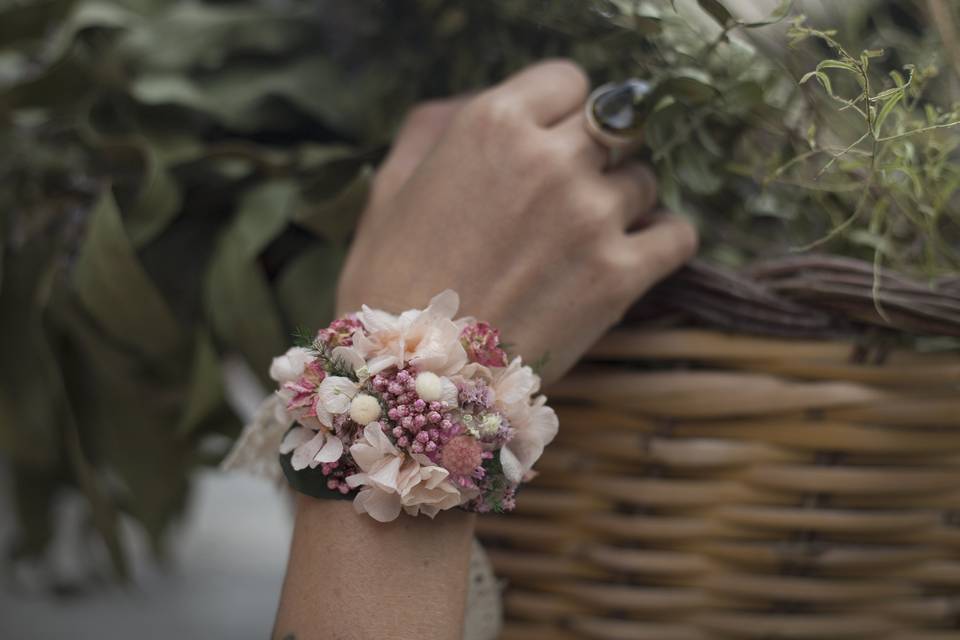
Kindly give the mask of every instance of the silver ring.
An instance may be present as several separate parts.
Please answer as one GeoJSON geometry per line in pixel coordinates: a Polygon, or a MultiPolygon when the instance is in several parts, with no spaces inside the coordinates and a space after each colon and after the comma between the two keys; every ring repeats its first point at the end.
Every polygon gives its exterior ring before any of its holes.
{"type": "Polygon", "coordinates": [[[624,82],[605,84],[593,90],[587,99],[584,108],[585,126],[589,135],[599,144],[608,149],[608,167],[615,166],[634,149],[643,144],[643,119],[638,105],[652,90],[651,85],[643,80],[631,79],[624,82]]]}

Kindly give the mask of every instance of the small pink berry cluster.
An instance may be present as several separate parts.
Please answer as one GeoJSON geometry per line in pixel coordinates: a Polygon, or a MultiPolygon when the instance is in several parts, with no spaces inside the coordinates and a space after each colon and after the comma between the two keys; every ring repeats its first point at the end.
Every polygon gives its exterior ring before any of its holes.
{"type": "Polygon", "coordinates": [[[463,434],[464,430],[457,411],[445,408],[443,403],[438,401],[426,402],[415,391],[416,382],[415,373],[404,368],[389,370],[374,376],[371,381],[372,392],[376,393],[386,408],[386,421],[381,420],[384,429],[398,447],[414,454],[421,454],[448,470],[456,483],[467,488],[475,488],[474,480],[484,476],[483,461],[492,457],[492,453],[485,451],[477,440],[463,434]]]}
{"type": "Polygon", "coordinates": [[[339,460],[329,463],[324,463],[319,466],[323,475],[327,477],[326,487],[332,491],[337,491],[343,495],[347,494],[352,490],[346,482],[346,478],[358,471],[356,466],[350,458],[345,456],[339,460]]]}
{"type": "Polygon", "coordinates": [[[372,389],[386,408],[386,421],[383,426],[393,438],[397,446],[414,453],[427,455],[435,463],[440,448],[449,438],[454,426],[451,413],[445,409],[443,403],[437,401],[426,403],[416,392],[416,379],[409,369],[403,368],[389,370],[376,375],[371,380],[372,389]]]}

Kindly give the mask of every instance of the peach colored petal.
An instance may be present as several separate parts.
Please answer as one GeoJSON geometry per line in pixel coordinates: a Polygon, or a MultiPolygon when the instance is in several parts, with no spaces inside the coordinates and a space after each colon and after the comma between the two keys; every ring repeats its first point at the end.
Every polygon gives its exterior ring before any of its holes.
{"type": "Polygon", "coordinates": [[[400,497],[395,493],[389,493],[373,488],[368,487],[360,491],[355,498],[353,503],[356,513],[366,513],[379,522],[389,522],[394,520],[399,516],[401,509],[400,497]]]}
{"type": "Polygon", "coordinates": [[[343,453],[344,447],[342,441],[337,437],[333,435],[328,435],[326,442],[314,458],[315,462],[312,466],[324,463],[330,463],[339,460],[343,453]]]}
{"type": "Polygon", "coordinates": [[[278,382],[281,386],[285,383],[294,381],[302,375],[306,365],[314,359],[313,353],[309,350],[301,347],[291,347],[284,355],[273,358],[272,362],[269,369],[269,374],[272,379],[278,382]]]}
{"type": "MultiPolygon", "coordinates": [[[[313,438],[295,448],[291,457],[291,466],[296,470],[301,470],[308,467],[314,468],[324,461],[332,461],[340,457],[339,455],[331,460],[321,460],[320,457],[326,457],[337,445],[330,445],[325,451],[325,448],[328,444],[328,439],[339,441],[335,436],[329,436],[323,431],[317,431],[313,438]]],[[[342,453],[342,443],[339,444],[340,450],[342,453]]]]}
{"type": "Polygon", "coordinates": [[[381,489],[396,492],[398,491],[398,477],[401,467],[401,456],[389,456],[377,462],[368,474],[369,483],[374,485],[381,489]]]}
{"type": "Polygon", "coordinates": [[[458,293],[450,289],[447,289],[432,298],[427,308],[424,313],[436,315],[448,319],[452,319],[458,310],[460,302],[458,293]]]}
{"type": "Polygon", "coordinates": [[[523,477],[533,466],[542,454],[545,446],[551,442],[557,434],[559,425],[558,419],[553,409],[545,405],[546,398],[541,395],[528,409],[525,421],[519,424],[514,424],[515,431],[514,435],[501,450],[500,458],[504,473],[510,482],[520,482],[523,477]]]}
{"type": "Polygon", "coordinates": [[[298,426],[289,430],[283,438],[279,448],[279,454],[284,455],[289,453],[310,440],[316,435],[312,430],[298,426]]]}

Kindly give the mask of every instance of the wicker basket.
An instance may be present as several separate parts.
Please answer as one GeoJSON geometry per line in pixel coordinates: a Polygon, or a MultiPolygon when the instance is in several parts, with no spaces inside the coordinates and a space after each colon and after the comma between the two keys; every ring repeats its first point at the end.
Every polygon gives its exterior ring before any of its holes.
{"type": "MultiPolygon", "coordinates": [[[[701,329],[619,328],[595,348],[587,362],[549,392],[561,418],[561,433],[537,466],[540,474],[523,493],[514,515],[479,519],[480,532],[499,575],[507,581],[505,640],[580,640],[835,639],[958,640],[960,625],[960,353],[923,354],[890,348],[888,335],[822,339],[777,338],[701,329]]],[[[770,309],[770,294],[786,305],[804,304],[827,334],[869,312],[855,313],[851,304],[811,304],[775,291],[771,282],[783,282],[783,270],[764,283],[755,273],[745,279],[770,309]]],[[[811,332],[799,311],[773,333],[811,332]]],[[[920,292],[960,306],[952,284],[937,292],[921,287],[920,292]]],[[[957,327],[939,315],[942,333],[955,334],[957,327]]],[[[689,298],[689,283],[670,286],[689,298]]],[[[906,304],[905,318],[924,305],[906,304]]]]}

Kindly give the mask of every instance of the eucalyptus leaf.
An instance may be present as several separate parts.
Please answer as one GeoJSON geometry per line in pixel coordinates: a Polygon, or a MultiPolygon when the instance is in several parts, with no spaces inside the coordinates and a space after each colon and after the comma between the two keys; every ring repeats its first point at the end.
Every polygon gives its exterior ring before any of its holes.
{"type": "Polygon", "coordinates": [[[698,5],[716,21],[721,27],[726,27],[734,22],[734,17],[726,7],[718,0],[697,0],[698,5]]]}
{"type": "Polygon", "coordinates": [[[294,217],[294,221],[340,247],[345,244],[366,204],[371,186],[373,175],[373,168],[367,165],[361,168],[353,179],[343,187],[342,191],[331,198],[318,202],[310,202],[311,192],[306,193],[294,217]]]}
{"type": "Polygon", "coordinates": [[[188,436],[206,420],[222,409],[225,401],[223,379],[218,355],[207,332],[200,330],[196,338],[194,356],[188,386],[186,402],[177,427],[177,434],[182,437],[188,436]]]}
{"type": "Polygon", "coordinates": [[[741,26],[751,29],[763,27],[779,23],[783,21],[789,14],[794,5],[794,0],[782,0],[777,7],[766,19],[758,21],[748,22],[742,22],[741,26]]]}
{"type": "Polygon", "coordinates": [[[696,105],[705,103],[711,100],[718,99],[721,95],[720,90],[708,83],[696,78],[687,76],[676,76],[668,79],[659,84],[657,90],[671,96],[686,105],[696,105]]]}
{"type": "Polygon", "coordinates": [[[17,520],[15,529],[7,555],[13,560],[24,558],[38,559],[43,556],[55,536],[53,506],[61,488],[61,475],[54,469],[37,468],[31,465],[19,465],[15,462],[11,467],[13,510],[17,520]]]}
{"type": "Polygon", "coordinates": [[[80,433],[85,461],[94,469],[105,500],[141,523],[159,552],[162,537],[173,518],[182,512],[189,484],[189,444],[177,437],[175,428],[183,406],[184,386],[189,377],[189,360],[176,353],[169,356],[162,367],[156,360],[146,366],[141,355],[111,341],[104,341],[101,331],[69,292],[64,292],[54,307],[54,323],[65,347],[60,351],[60,368],[68,394],[71,414],[80,433]],[[110,477],[110,483],[99,483],[103,477],[110,477]]]}
{"type": "Polygon", "coordinates": [[[105,144],[103,150],[106,155],[119,151],[120,161],[130,164],[129,159],[131,154],[138,157],[142,170],[136,178],[136,192],[132,195],[130,203],[123,209],[123,218],[124,226],[133,246],[140,247],[147,243],[166,228],[179,211],[181,203],[181,197],[179,187],[163,164],[159,153],[143,139],[120,143],[116,142],[105,144]]]}
{"type": "MultiPolygon", "coordinates": [[[[82,57],[77,51],[69,50],[62,57],[51,64],[38,75],[6,87],[0,84],[0,109],[6,108],[11,109],[38,108],[53,104],[63,107],[58,98],[65,93],[71,96],[73,100],[80,100],[91,93],[95,84],[89,76],[82,57]]],[[[77,103],[72,101],[67,106],[72,107],[77,103]]]]}
{"type": "Polygon", "coordinates": [[[34,247],[5,256],[6,282],[0,296],[0,428],[0,450],[20,465],[47,466],[56,461],[63,399],[59,391],[56,361],[43,329],[43,309],[38,305],[49,282],[54,267],[52,247],[34,247]]]}
{"type": "Polygon", "coordinates": [[[129,579],[129,569],[120,538],[118,510],[106,494],[95,468],[91,465],[82,449],[80,438],[76,425],[70,423],[66,429],[66,445],[67,457],[73,470],[80,489],[89,503],[91,519],[94,526],[104,542],[117,576],[122,580],[129,579]]]}
{"type": "Polygon", "coordinates": [[[39,39],[53,29],[57,28],[68,14],[74,2],[73,0],[33,0],[33,2],[8,4],[7,6],[0,6],[0,47],[9,46],[25,39],[39,39]]]}
{"type": "Polygon", "coordinates": [[[2,295],[3,290],[4,268],[4,259],[6,250],[7,232],[7,214],[4,209],[0,208],[0,295],[2,295]]]}
{"type": "Polygon", "coordinates": [[[345,95],[330,94],[330,88],[342,86],[349,81],[328,57],[318,55],[301,58],[289,63],[277,62],[230,66],[200,80],[194,80],[186,76],[171,72],[146,73],[136,80],[131,87],[133,95],[143,103],[153,105],[175,104],[211,114],[229,127],[244,130],[253,129],[264,124],[259,111],[268,97],[285,98],[297,107],[327,123],[349,130],[358,128],[353,116],[366,112],[345,95]]]}
{"type": "Polygon", "coordinates": [[[709,155],[700,153],[693,146],[686,146],[678,153],[675,168],[675,174],[684,185],[695,192],[703,194],[711,194],[719,190],[723,184],[723,178],[719,171],[719,168],[712,163],[709,155]]]}
{"type": "Polygon", "coordinates": [[[160,356],[176,348],[181,338],[180,330],[166,302],[150,280],[139,261],[133,246],[125,230],[111,191],[104,189],[92,211],[85,240],[80,250],[74,272],[74,284],[77,294],[86,309],[117,342],[131,346],[151,356],[160,356]]]}
{"type": "Polygon", "coordinates": [[[294,183],[281,181],[266,184],[248,193],[241,202],[235,220],[220,239],[210,267],[206,284],[206,304],[217,337],[237,347],[258,374],[265,379],[272,358],[286,349],[286,334],[271,287],[258,264],[258,255],[282,230],[291,214],[296,193],[294,183]]]}
{"type": "Polygon", "coordinates": [[[343,249],[334,245],[315,247],[295,258],[280,276],[277,288],[277,294],[285,314],[293,326],[309,332],[312,332],[328,324],[333,319],[335,311],[335,294],[338,275],[346,254],[343,249]]]}

